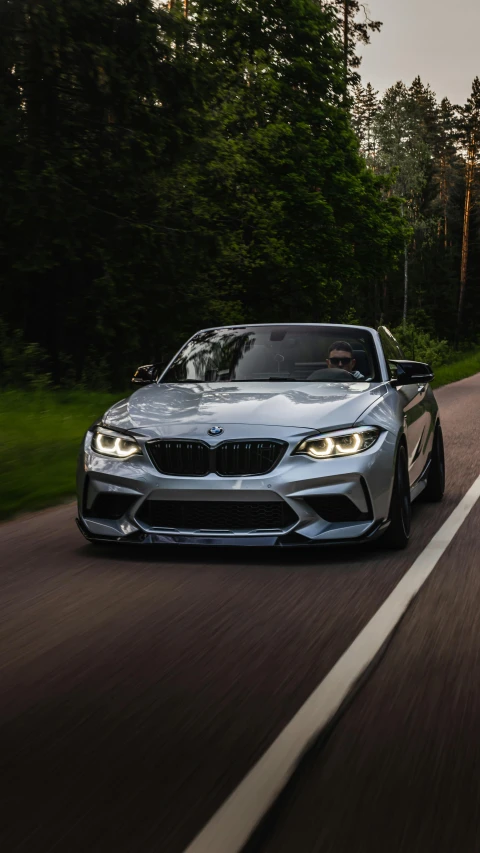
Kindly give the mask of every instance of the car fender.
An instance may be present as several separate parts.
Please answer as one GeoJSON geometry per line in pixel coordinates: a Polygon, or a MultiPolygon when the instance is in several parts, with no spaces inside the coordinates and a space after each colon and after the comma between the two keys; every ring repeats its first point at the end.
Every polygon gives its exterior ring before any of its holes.
{"type": "Polygon", "coordinates": [[[406,420],[404,414],[402,400],[389,382],[385,382],[385,393],[368,407],[356,421],[356,425],[365,424],[379,427],[389,433],[388,440],[385,444],[389,447],[391,472],[388,489],[386,504],[390,505],[395,472],[395,468],[399,447],[403,440],[406,445],[406,420]]]}

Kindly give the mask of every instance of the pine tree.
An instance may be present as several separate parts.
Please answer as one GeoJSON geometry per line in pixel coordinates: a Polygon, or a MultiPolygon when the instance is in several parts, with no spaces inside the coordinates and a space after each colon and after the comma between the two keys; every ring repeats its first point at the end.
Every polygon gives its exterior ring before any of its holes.
{"type": "MultiPolygon", "coordinates": [[[[422,192],[427,182],[427,171],[430,161],[430,152],[419,124],[414,102],[405,84],[399,82],[387,90],[382,100],[376,119],[376,126],[379,143],[379,152],[377,158],[377,166],[380,171],[389,172],[393,170],[396,176],[394,189],[404,200],[403,213],[414,229],[422,226],[421,205],[422,192]]],[[[409,242],[405,241],[404,249],[403,309],[402,314],[404,325],[407,319],[409,280],[409,242]]]]}
{"type": "Polygon", "coordinates": [[[464,149],[465,155],[465,194],[462,239],[462,245],[459,294],[457,318],[457,339],[461,334],[468,270],[470,229],[473,200],[473,191],[476,171],[480,153],[480,80],[477,76],[473,81],[471,94],[466,104],[461,110],[459,128],[460,141],[464,149]]]}
{"type": "Polygon", "coordinates": [[[364,167],[345,105],[344,57],[336,20],[319,0],[195,0],[159,3],[145,0],[0,0],[0,20],[8,20],[8,32],[0,27],[0,119],[2,204],[0,208],[0,299],[6,325],[46,348],[56,380],[61,380],[70,362],[77,377],[121,382],[138,359],[164,357],[200,324],[253,320],[326,320],[340,317],[355,303],[359,316],[373,319],[373,295],[377,283],[396,264],[405,236],[398,201],[390,191],[390,179],[364,167]]]}
{"type": "Polygon", "coordinates": [[[220,94],[218,110],[223,126],[217,138],[214,173],[222,180],[215,197],[210,172],[199,179],[210,202],[207,206],[212,213],[218,206],[218,221],[241,223],[241,233],[230,228],[222,239],[231,249],[220,256],[216,274],[224,289],[245,305],[255,306],[255,316],[272,316],[272,311],[283,317],[333,316],[343,281],[345,288],[356,287],[362,278],[366,286],[383,273],[387,256],[398,252],[402,231],[395,200],[382,199],[384,181],[366,173],[358,155],[347,112],[342,108],[343,84],[342,61],[331,20],[315,0],[279,4],[273,0],[248,0],[240,4],[228,0],[192,3],[192,20],[197,13],[201,29],[201,40],[223,70],[230,67],[230,79],[220,94]],[[226,158],[231,169],[223,167],[226,158]]]}
{"type": "Polygon", "coordinates": [[[170,129],[160,114],[159,101],[168,106],[171,95],[162,85],[160,69],[168,48],[160,43],[157,12],[149,0],[130,0],[129,4],[108,0],[19,0],[13,35],[10,29],[13,74],[10,80],[18,99],[15,115],[17,140],[9,155],[15,157],[16,169],[4,194],[3,232],[6,236],[4,267],[10,271],[0,283],[3,310],[8,323],[21,329],[27,340],[37,341],[48,350],[55,379],[60,376],[67,352],[74,360],[78,379],[85,368],[88,350],[108,353],[115,338],[125,353],[132,350],[137,334],[134,317],[141,304],[132,302],[129,290],[140,265],[146,265],[141,287],[147,287],[148,267],[156,253],[152,246],[151,219],[156,206],[157,174],[163,163],[168,164],[170,129]]]}
{"type": "Polygon", "coordinates": [[[447,98],[443,98],[441,102],[438,117],[437,157],[439,165],[439,192],[441,208],[441,222],[439,222],[439,231],[445,252],[448,248],[449,234],[449,210],[453,180],[454,180],[454,170],[457,152],[456,141],[457,116],[454,108],[447,98]]]}
{"type": "Polygon", "coordinates": [[[418,75],[413,81],[408,90],[408,95],[410,102],[413,120],[415,122],[416,132],[429,146],[433,148],[435,143],[438,127],[438,107],[436,97],[429,84],[425,85],[418,75]]]}
{"type": "Polygon", "coordinates": [[[354,84],[359,82],[359,77],[356,71],[361,63],[361,58],[356,51],[358,43],[368,45],[372,33],[380,31],[383,22],[372,20],[365,5],[358,0],[327,0],[326,5],[332,7],[336,19],[338,32],[342,43],[345,88],[350,83],[354,84]]]}
{"type": "Polygon", "coordinates": [[[375,169],[375,163],[377,146],[376,123],[376,118],[379,108],[378,90],[376,92],[369,82],[365,88],[360,84],[354,87],[353,94],[352,117],[352,124],[355,131],[360,142],[360,150],[368,165],[375,169]]]}

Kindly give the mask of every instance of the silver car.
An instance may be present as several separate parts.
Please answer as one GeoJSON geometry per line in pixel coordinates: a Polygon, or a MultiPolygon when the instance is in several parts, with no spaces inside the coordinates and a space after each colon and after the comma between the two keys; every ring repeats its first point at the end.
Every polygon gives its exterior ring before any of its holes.
{"type": "Polygon", "coordinates": [[[432,502],[442,500],[445,481],[443,442],[437,403],[430,385],[433,375],[429,365],[406,360],[396,340],[385,327],[375,330],[364,326],[324,324],[274,324],[219,327],[203,330],[194,335],[167,365],[144,365],[134,374],[135,392],[111,407],[86,433],[78,463],[78,526],[88,540],[100,542],[262,545],[329,544],[365,542],[381,536],[387,547],[405,548],[410,535],[412,501],[421,495],[432,502]]]}

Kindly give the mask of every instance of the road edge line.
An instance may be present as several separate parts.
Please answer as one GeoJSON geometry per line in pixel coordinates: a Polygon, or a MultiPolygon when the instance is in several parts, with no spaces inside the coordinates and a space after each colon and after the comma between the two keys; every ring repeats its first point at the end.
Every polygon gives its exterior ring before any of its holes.
{"type": "Polygon", "coordinates": [[[313,740],[317,738],[332,719],[364,672],[387,641],[410,604],[434,569],[480,497],[480,480],[479,476],[382,605],[262,756],[188,846],[183,853],[240,853],[253,832],[275,801],[295,771],[299,762],[313,740]]]}

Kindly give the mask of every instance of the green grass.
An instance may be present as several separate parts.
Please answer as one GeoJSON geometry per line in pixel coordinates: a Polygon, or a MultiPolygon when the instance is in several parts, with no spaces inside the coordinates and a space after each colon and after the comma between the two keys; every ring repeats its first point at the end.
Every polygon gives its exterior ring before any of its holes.
{"type": "Polygon", "coordinates": [[[78,390],[70,392],[8,391],[0,393],[0,518],[4,519],[21,512],[39,509],[56,504],[73,497],[75,490],[76,461],[83,435],[90,424],[114,402],[122,398],[123,394],[90,393],[78,390]]]}
{"type": "Polygon", "coordinates": [[[458,358],[460,359],[444,365],[435,370],[435,378],[431,385],[434,389],[468,377],[480,372],[480,350],[466,356],[458,358]]]}

